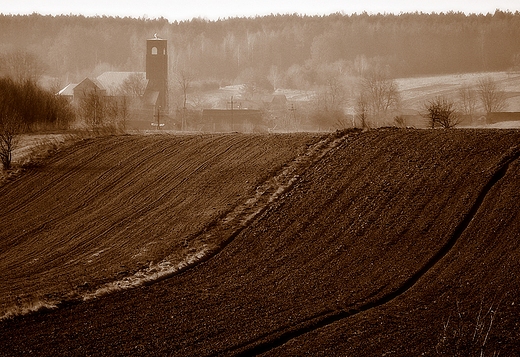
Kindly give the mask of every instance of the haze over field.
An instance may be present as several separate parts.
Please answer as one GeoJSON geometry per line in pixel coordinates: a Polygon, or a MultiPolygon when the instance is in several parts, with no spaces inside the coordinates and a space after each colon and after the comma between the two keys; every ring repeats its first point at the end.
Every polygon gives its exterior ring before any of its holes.
{"type": "MultiPolygon", "coordinates": [[[[21,16],[0,15],[0,61],[7,64],[0,67],[0,73],[18,78],[33,78],[55,93],[88,78],[94,79],[106,73],[145,73],[146,41],[157,34],[168,42],[168,77],[170,113],[178,122],[181,110],[185,107],[191,112],[191,120],[203,109],[228,109],[231,96],[246,101],[249,108],[262,107],[264,101],[281,89],[297,94],[299,101],[309,101],[308,107],[296,107],[302,121],[314,120],[331,112],[353,114],[360,91],[359,84],[369,72],[379,71],[388,79],[419,77],[431,79],[429,90],[418,96],[413,108],[416,112],[428,100],[444,92],[440,85],[435,93],[435,75],[452,75],[450,95],[455,102],[461,85],[475,86],[479,77],[475,74],[473,82],[464,74],[500,72],[498,80],[514,98],[520,91],[515,79],[520,68],[520,13],[498,11],[488,15],[443,14],[359,15],[333,15],[318,17],[291,15],[276,15],[252,18],[237,18],[219,21],[197,19],[180,23],[171,23],[164,19],[152,20],[105,17],[60,16],[52,17],[39,15],[21,16]],[[210,97],[211,92],[234,86],[238,90],[222,98],[210,97]],[[25,61],[15,61],[20,52],[26,56],[25,61]],[[13,63],[27,63],[26,69],[13,63]]],[[[283,113],[271,113],[270,118],[292,116],[288,109],[294,103],[288,102],[283,113]]],[[[144,89],[130,90],[115,85],[116,89],[138,97],[144,89]]],[[[312,124],[314,128],[331,128],[337,124],[333,121],[323,124],[312,124]]],[[[414,89],[401,79],[397,91],[414,89]]],[[[517,105],[513,103],[509,110],[514,111],[517,105]]],[[[201,126],[192,122],[191,129],[201,126]]]]}

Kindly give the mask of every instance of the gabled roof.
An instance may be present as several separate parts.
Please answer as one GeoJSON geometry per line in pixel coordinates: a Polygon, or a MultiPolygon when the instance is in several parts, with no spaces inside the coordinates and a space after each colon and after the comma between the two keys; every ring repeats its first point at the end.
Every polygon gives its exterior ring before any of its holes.
{"type": "Polygon", "coordinates": [[[94,86],[98,88],[98,89],[102,91],[106,91],[106,89],[101,82],[100,82],[96,79],[85,78],[84,80],[83,80],[73,88],[73,91],[79,90],[86,87],[90,87],[94,86]]]}
{"type": "Polygon", "coordinates": [[[273,94],[275,95],[270,95],[262,97],[262,101],[265,103],[278,104],[284,104],[287,102],[287,98],[285,94],[273,94]]]}
{"type": "Polygon", "coordinates": [[[146,72],[106,72],[94,79],[88,77],[84,79],[79,83],[71,83],[62,89],[57,93],[58,95],[69,96],[73,96],[74,91],[77,86],[79,90],[80,89],[86,86],[94,85],[99,89],[106,92],[106,95],[112,96],[120,94],[118,92],[122,84],[132,75],[137,74],[141,76],[145,82],[145,86],[148,81],[146,78],[146,72]]]}

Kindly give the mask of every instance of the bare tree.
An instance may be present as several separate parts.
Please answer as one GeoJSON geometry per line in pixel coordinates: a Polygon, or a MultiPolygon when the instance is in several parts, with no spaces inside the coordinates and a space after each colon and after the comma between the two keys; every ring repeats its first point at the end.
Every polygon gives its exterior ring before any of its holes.
{"type": "Polygon", "coordinates": [[[183,109],[187,108],[187,96],[192,84],[193,80],[193,75],[187,71],[180,71],[177,75],[176,79],[179,87],[182,93],[183,99],[183,109]]]}
{"type": "Polygon", "coordinates": [[[364,113],[377,120],[383,120],[399,108],[400,104],[400,95],[396,81],[389,76],[388,72],[382,69],[375,68],[366,72],[362,78],[361,85],[360,95],[358,99],[358,107],[361,101],[364,105],[364,113]]]}
{"type": "Polygon", "coordinates": [[[469,85],[464,85],[459,88],[458,92],[459,106],[461,111],[464,115],[468,115],[472,117],[476,113],[477,107],[477,93],[474,87],[469,85]]]}
{"type": "Polygon", "coordinates": [[[24,133],[24,124],[19,114],[4,103],[0,103],[0,160],[4,169],[6,170],[10,169],[12,160],[12,153],[19,141],[20,134],[24,133]]]}
{"type": "Polygon", "coordinates": [[[513,57],[511,63],[512,64],[511,67],[510,71],[515,72],[519,72],[520,70],[520,52],[518,53],[516,53],[513,57]]]}
{"type": "Polygon", "coordinates": [[[129,106],[129,101],[127,97],[128,96],[123,96],[120,101],[119,104],[118,110],[118,114],[121,120],[122,130],[126,130],[127,121],[129,117],[130,113],[129,106]]]}
{"type": "Polygon", "coordinates": [[[497,112],[504,111],[507,107],[505,91],[501,90],[494,79],[490,77],[486,77],[479,80],[477,86],[477,92],[479,96],[484,110],[488,114],[492,112],[497,112]]]}
{"type": "Polygon", "coordinates": [[[454,102],[442,96],[438,96],[433,100],[428,101],[425,106],[427,112],[425,116],[428,120],[431,127],[435,128],[436,125],[440,125],[441,127],[446,129],[454,127],[460,123],[460,116],[456,113],[455,108],[454,102]]]}
{"type": "Polygon", "coordinates": [[[0,58],[0,73],[10,77],[17,82],[22,83],[28,81],[36,83],[39,81],[44,72],[44,66],[40,60],[32,53],[19,50],[7,54],[0,58]]]}
{"type": "Polygon", "coordinates": [[[347,96],[346,94],[345,87],[338,76],[330,75],[324,80],[325,84],[320,89],[316,91],[316,95],[314,97],[315,106],[321,110],[327,112],[337,111],[341,111],[343,106],[347,100],[347,96]]]}
{"type": "Polygon", "coordinates": [[[369,106],[367,101],[363,93],[361,93],[357,100],[356,106],[356,110],[357,116],[360,122],[362,130],[367,130],[370,128],[368,122],[368,114],[369,106]]]}
{"type": "Polygon", "coordinates": [[[67,128],[74,119],[74,113],[67,100],[41,88],[36,83],[29,81],[21,82],[17,82],[7,76],[0,79],[0,105],[5,117],[6,114],[18,116],[28,130],[37,130],[41,128],[67,128]]]}
{"type": "Polygon", "coordinates": [[[125,96],[132,97],[143,97],[146,87],[146,79],[143,73],[132,73],[124,80],[119,89],[119,92],[125,96]]]}
{"type": "Polygon", "coordinates": [[[183,101],[182,102],[182,111],[181,130],[185,130],[187,125],[186,121],[187,101],[187,97],[193,81],[193,74],[185,70],[180,70],[176,75],[176,80],[179,88],[182,94],[183,101]]]}
{"type": "Polygon", "coordinates": [[[20,111],[22,102],[26,107],[34,107],[34,103],[20,101],[26,95],[19,89],[24,88],[24,83],[16,83],[10,78],[5,77],[0,80],[0,160],[4,169],[7,170],[11,168],[12,156],[12,152],[18,143],[20,134],[22,134],[26,126],[20,111]]]}
{"type": "Polygon", "coordinates": [[[330,76],[327,80],[327,88],[326,93],[330,103],[331,108],[334,110],[340,109],[345,102],[346,98],[345,88],[344,88],[343,84],[338,76],[330,76]]]}
{"type": "Polygon", "coordinates": [[[92,91],[85,92],[79,104],[79,108],[81,115],[84,119],[86,123],[92,126],[99,126],[103,124],[107,113],[106,103],[104,98],[99,92],[95,90],[90,90],[92,91]]]}

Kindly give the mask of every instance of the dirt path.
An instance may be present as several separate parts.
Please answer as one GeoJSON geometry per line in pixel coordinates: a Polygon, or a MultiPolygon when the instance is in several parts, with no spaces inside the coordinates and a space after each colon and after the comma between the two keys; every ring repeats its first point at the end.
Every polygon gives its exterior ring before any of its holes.
{"type": "MultiPolygon", "coordinates": [[[[245,227],[281,195],[290,189],[291,185],[298,179],[300,174],[313,165],[331,150],[345,141],[345,137],[341,136],[337,137],[330,135],[325,137],[311,145],[307,145],[306,150],[292,161],[286,163],[280,172],[269,178],[256,188],[253,196],[246,198],[244,202],[238,204],[223,217],[213,222],[210,227],[200,234],[204,236],[203,241],[210,242],[218,242],[218,245],[206,246],[187,257],[176,265],[171,265],[171,257],[167,257],[159,262],[152,264],[129,277],[104,284],[95,291],[84,294],[81,299],[88,300],[116,291],[128,288],[134,288],[144,284],[149,285],[167,279],[209,259],[226,247],[241,231],[245,227]]],[[[194,172],[201,170],[210,162],[220,155],[225,155],[229,148],[219,153],[196,168],[194,172]]],[[[184,180],[190,180],[188,175],[184,180]]],[[[355,131],[350,135],[356,135],[355,131]]]]}

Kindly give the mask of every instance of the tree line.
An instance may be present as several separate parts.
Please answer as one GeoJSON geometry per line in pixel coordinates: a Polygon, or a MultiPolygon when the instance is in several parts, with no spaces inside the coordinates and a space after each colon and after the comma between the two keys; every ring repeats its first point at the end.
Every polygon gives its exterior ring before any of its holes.
{"type": "Polygon", "coordinates": [[[34,66],[31,61],[35,59],[30,56],[21,56],[17,54],[14,58],[25,58],[26,68],[19,66],[20,71],[13,71],[10,76],[0,77],[0,162],[5,170],[11,168],[12,154],[23,134],[53,130],[65,130],[82,123],[92,129],[104,128],[113,129],[120,128],[124,130],[131,111],[141,110],[140,96],[144,94],[144,75],[137,73],[130,75],[118,88],[114,88],[112,95],[108,96],[96,91],[86,91],[80,95],[77,105],[73,105],[68,99],[40,86],[32,75],[34,66]]]}
{"type": "Polygon", "coordinates": [[[232,83],[244,82],[253,76],[257,83],[272,87],[285,87],[303,89],[326,81],[320,74],[323,68],[338,63],[352,71],[361,71],[370,63],[383,63],[391,68],[393,76],[403,77],[416,75],[507,70],[520,67],[520,13],[496,11],[492,14],[481,15],[450,12],[438,14],[408,13],[399,15],[335,14],[324,16],[277,15],[246,18],[232,18],[215,21],[200,19],[172,23],[163,18],[158,19],[70,16],[14,15],[0,15],[0,53],[6,54],[21,49],[31,53],[41,60],[41,68],[45,74],[59,78],[64,82],[76,82],[90,75],[96,75],[108,70],[140,71],[144,70],[145,41],[156,33],[168,40],[170,65],[173,70],[189,70],[200,78],[232,83]]]}
{"type": "Polygon", "coordinates": [[[10,169],[12,157],[12,152],[16,145],[20,135],[26,132],[33,131],[39,131],[47,129],[66,129],[74,121],[75,115],[67,100],[43,89],[34,82],[29,80],[23,81],[17,81],[9,77],[0,78],[0,161],[4,169],[10,169]]]}

